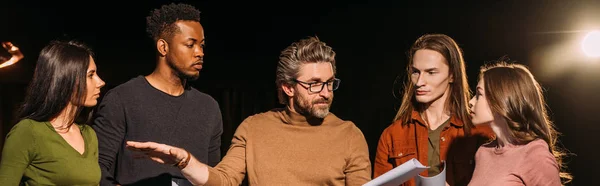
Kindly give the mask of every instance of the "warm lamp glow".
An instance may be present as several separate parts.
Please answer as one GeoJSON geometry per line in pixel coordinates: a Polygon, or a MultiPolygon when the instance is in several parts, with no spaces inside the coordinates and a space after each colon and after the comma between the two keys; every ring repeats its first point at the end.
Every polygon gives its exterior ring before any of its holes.
{"type": "Polygon", "coordinates": [[[24,56],[23,55],[20,51],[19,48],[14,45],[10,42],[3,42],[2,45],[8,52],[12,55],[11,58],[6,61],[4,61],[0,60],[0,68],[3,68],[11,65],[16,63],[21,60],[24,56]]]}
{"type": "Polygon", "coordinates": [[[582,47],[583,51],[587,56],[592,57],[600,57],[600,31],[592,31],[585,36],[582,43],[582,47]]]}

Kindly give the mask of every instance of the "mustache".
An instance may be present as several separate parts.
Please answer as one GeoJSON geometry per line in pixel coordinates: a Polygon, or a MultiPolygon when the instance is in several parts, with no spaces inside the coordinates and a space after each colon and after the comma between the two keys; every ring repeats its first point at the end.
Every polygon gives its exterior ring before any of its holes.
{"type": "Polygon", "coordinates": [[[316,104],[321,103],[325,103],[329,104],[331,102],[330,99],[317,99],[319,100],[315,100],[311,103],[316,104]]]}
{"type": "Polygon", "coordinates": [[[203,57],[202,57],[195,58],[198,60],[194,62],[193,61],[192,65],[203,65],[204,61],[204,58],[203,57]]]}

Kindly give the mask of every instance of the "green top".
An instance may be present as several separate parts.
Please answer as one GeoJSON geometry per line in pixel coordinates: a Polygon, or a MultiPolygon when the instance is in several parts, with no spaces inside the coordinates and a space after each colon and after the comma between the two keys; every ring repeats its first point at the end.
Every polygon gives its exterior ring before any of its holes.
{"type": "Polygon", "coordinates": [[[433,130],[429,129],[428,138],[429,138],[428,153],[428,163],[430,167],[428,170],[428,177],[431,177],[436,175],[440,173],[441,171],[440,150],[440,145],[439,144],[441,132],[449,122],[451,120],[449,119],[446,121],[441,125],[437,128],[433,130]]]}
{"type": "Polygon", "coordinates": [[[101,174],[98,162],[98,144],[96,135],[93,129],[87,125],[78,125],[85,142],[85,150],[82,155],[69,144],[57,133],[49,122],[40,122],[28,119],[24,119],[15,125],[8,134],[5,141],[0,164],[0,184],[9,186],[24,185],[98,185],[99,183],[101,174]]]}

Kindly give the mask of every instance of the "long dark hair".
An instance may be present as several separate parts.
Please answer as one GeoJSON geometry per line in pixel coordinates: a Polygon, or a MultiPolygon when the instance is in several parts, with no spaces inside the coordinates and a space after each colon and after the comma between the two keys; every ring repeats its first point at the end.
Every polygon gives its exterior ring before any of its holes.
{"type": "Polygon", "coordinates": [[[411,116],[413,111],[416,111],[420,113],[424,112],[423,105],[417,102],[414,95],[416,86],[411,81],[410,72],[413,62],[414,55],[418,50],[425,49],[432,50],[440,53],[445,58],[448,63],[449,69],[449,74],[453,76],[454,80],[450,87],[450,95],[446,101],[445,108],[465,124],[464,130],[468,133],[473,126],[471,123],[468,113],[468,101],[471,94],[466,75],[465,64],[461,48],[458,45],[451,37],[443,34],[425,34],[416,40],[410,49],[408,56],[408,64],[406,70],[408,78],[404,85],[402,103],[393,121],[401,120],[403,125],[405,125],[411,122],[411,116]]]}
{"type": "Polygon", "coordinates": [[[71,101],[76,108],[69,109],[68,117],[71,118],[66,127],[70,127],[74,122],[79,123],[87,123],[91,115],[91,109],[85,109],[84,114],[82,112],[86,94],[86,75],[90,62],[90,57],[94,57],[92,50],[82,43],[74,40],[64,41],[60,41],[56,40],[51,42],[45,47],[40,52],[33,77],[28,87],[25,99],[18,115],[18,119],[30,119],[38,121],[49,121],[59,115],[68,105],[71,101]]]}

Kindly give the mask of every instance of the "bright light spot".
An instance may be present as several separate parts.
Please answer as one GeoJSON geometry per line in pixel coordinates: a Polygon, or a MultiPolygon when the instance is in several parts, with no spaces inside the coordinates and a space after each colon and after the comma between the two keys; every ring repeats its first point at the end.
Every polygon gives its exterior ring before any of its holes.
{"type": "Polygon", "coordinates": [[[12,55],[11,58],[4,62],[2,58],[0,58],[0,68],[3,68],[14,64],[21,60],[24,56],[23,55],[20,51],[19,48],[14,45],[10,42],[2,42],[2,45],[7,51],[9,53],[12,55]]]}
{"type": "Polygon", "coordinates": [[[600,57],[600,31],[592,31],[585,36],[582,43],[582,48],[585,54],[590,57],[600,57]]]}

